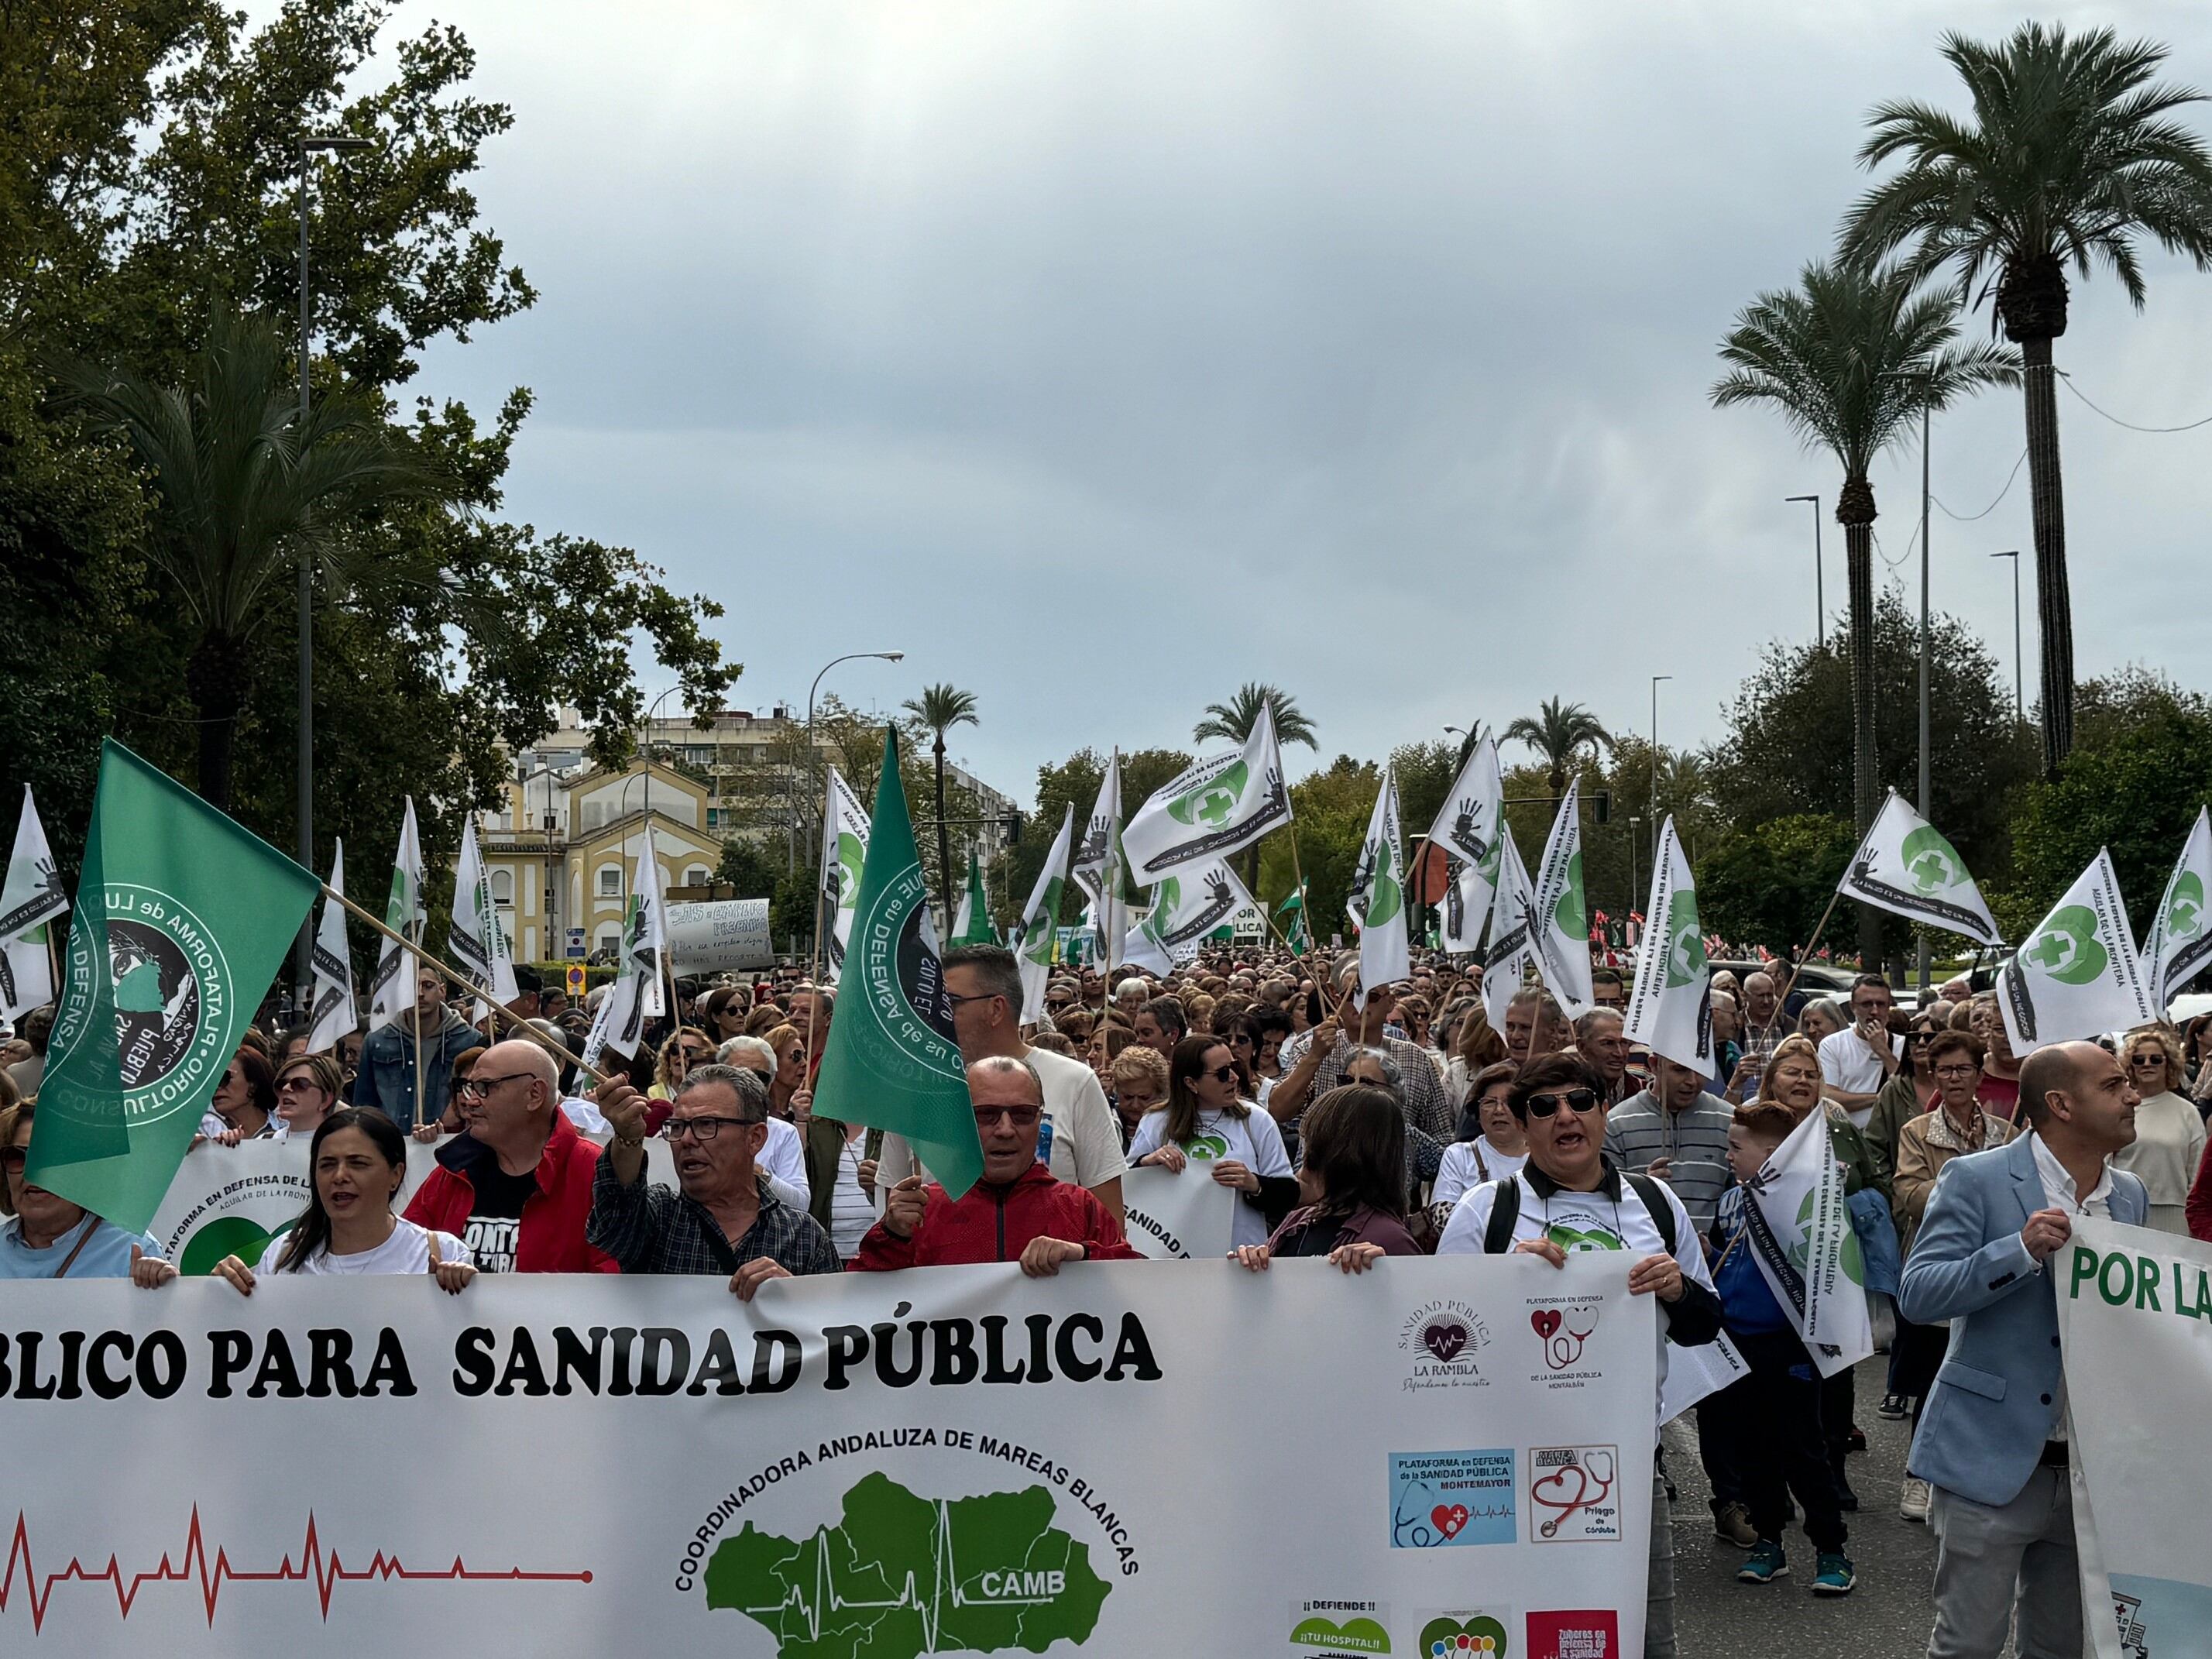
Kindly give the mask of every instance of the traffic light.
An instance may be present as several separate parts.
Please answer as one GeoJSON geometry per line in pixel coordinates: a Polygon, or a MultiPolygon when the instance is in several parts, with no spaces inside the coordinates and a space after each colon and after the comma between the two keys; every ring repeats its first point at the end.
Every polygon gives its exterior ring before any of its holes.
{"type": "Polygon", "coordinates": [[[1006,819],[1006,837],[1009,845],[1018,845],[1021,840],[1023,815],[1018,810],[1009,811],[1006,819]]]}
{"type": "Polygon", "coordinates": [[[1609,823],[1612,805],[1610,790],[1600,789],[1593,793],[1592,799],[1596,824],[1604,825],[1609,823]]]}

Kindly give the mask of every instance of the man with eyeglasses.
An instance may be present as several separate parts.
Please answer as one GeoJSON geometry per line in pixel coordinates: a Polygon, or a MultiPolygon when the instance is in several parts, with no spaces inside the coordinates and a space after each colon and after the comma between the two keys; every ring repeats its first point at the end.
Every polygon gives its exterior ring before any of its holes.
{"type": "MultiPolygon", "coordinates": [[[[965,1064],[996,1056],[1022,1061],[1037,1076],[1042,1092],[1042,1115],[1036,1131],[1036,1157],[1057,1179],[1086,1188],[1119,1225],[1124,1214],[1121,1181],[1127,1169],[1120,1133],[1096,1072],[1082,1061],[1025,1043],[1018,1023],[1023,1001],[1018,961],[1010,950],[981,944],[954,948],[943,957],[944,984],[952,1012],[954,1033],[965,1064]]],[[[896,1134],[884,1137],[876,1179],[889,1188],[918,1172],[910,1144],[896,1134]]]]}
{"type": "Polygon", "coordinates": [[[919,1175],[909,1175],[888,1189],[884,1214],[863,1237],[854,1271],[885,1271],[921,1266],[1017,1261],[1028,1277],[1053,1277],[1065,1261],[1141,1260],[1123,1236],[1121,1224],[1087,1188],[1056,1179],[1038,1157],[1037,1139],[1044,1108],[1044,1086],[1030,1060],[993,1054],[969,1064],[966,1073],[985,1165],[981,1179],[957,1200],[919,1175]]]}
{"type": "Polygon", "coordinates": [[[426,1228],[465,1239],[482,1272],[568,1273],[617,1271],[613,1259],[588,1243],[585,1235],[599,1149],[579,1133],[562,1109],[556,1062],[538,1042],[514,1038],[487,1048],[454,1092],[463,1128],[437,1150],[436,1166],[409,1203],[404,1218],[426,1228]]]}
{"type": "Polygon", "coordinates": [[[1881,1090],[1901,1066],[1901,1057],[1887,1024],[1894,1001],[1891,989],[1881,975],[1861,975],[1854,982],[1850,994],[1853,1027],[1823,1038],[1818,1052],[1825,1083],[1824,1096],[1844,1108],[1856,1127],[1865,1128],[1881,1090]]]}
{"type": "Polygon", "coordinates": [[[660,1133],[677,1177],[677,1189],[646,1181],[647,1099],[619,1081],[602,1085],[592,1096],[614,1133],[598,1162],[586,1237],[629,1273],[721,1274],[741,1300],[748,1301],[769,1279],[837,1272],[841,1265],[827,1233],[806,1210],[780,1197],[755,1163],[768,1136],[769,1100],[767,1088],[754,1073],[716,1063],[691,1068],[681,1085],[660,1133]]]}
{"type": "MultiPolygon", "coordinates": [[[[1632,1262],[1626,1277],[1630,1293],[1659,1297],[1662,1344],[1658,1384],[1663,1391],[1667,1343],[1697,1346],[1710,1343],[1720,1329],[1722,1311],[1696,1229],[1680,1200],[1662,1181],[1626,1172],[1604,1152],[1608,1112],[1595,1071],[1577,1055],[1544,1054],[1525,1065],[1516,1078],[1507,1104],[1525,1130],[1529,1161],[1511,1180],[1473,1187],[1455,1206],[1437,1245],[1437,1255],[1525,1253],[1563,1267],[1569,1253],[1617,1249],[1632,1262]]],[[[1655,1455],[1644,1653],[1648,1659],[1671,1659],[1674,1654],[1673,1536],[1664,1478],[1655,1455]]]]}

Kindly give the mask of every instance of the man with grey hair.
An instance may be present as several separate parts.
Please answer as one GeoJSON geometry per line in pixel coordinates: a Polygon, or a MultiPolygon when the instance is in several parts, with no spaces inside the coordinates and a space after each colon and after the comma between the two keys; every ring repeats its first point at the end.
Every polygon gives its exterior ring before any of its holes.
{"type": "Polygon", "coordinates": [[[597,1165],[587,1233],[592,1243],[615,1258],[624,1273],[714,1273],[726,1276],[732,1291],[749,1302],[761,1285],[775,1278],[837,1272],[840,1265],[827,1234],[805,1208],[780,1198],[756,1163],[768,1137],[768,1091],[752,1072],[711,1063],[692,1068],[681,1084],[661,1133],[678,1180],[677,1190],[645,1182],[647,1101],[621,1081],[604,1085],[592,1097],[614,1132],[597,1165]]]}
{"type": "MultiPolygon", "coordinates": [[[[768,1120],[769,1136],[757,1163],[774,1180],[803,1198],[808,1194],[809,1184],[802,1134],[806,1121],[798,1115],[811,1099],[811,1091],[802,1089],[794,1097],[795,1121],[787,1121],[771,1113],[768,1120]]],[[[779,1064],[774,1048],[763,1038],[742,1036],[726,1040],[716,1052],[716,1062],[757,1076],[765,1088],[774,1079],[779,1064]]]]}
{"type": "Polygon", "coordinates": [[[1574,1023],[1575,1051],[1591,1064],[1604,1081],[1607,1107],[1617,1106],[1636,1091],[1628,1073],[1630,1045],[1625,1036],[1625,1018],[1620,1012],[1609,1006],[1596,1006],[1574,1023]]]}
{"type": "Polygon", "coordinates": [[[1054,1276],[1066,1261],[1141,1259],[1122,1235],[1121,1224],[1086,1188],[1057,1180],[1038,1157],[1037,1135],[1044,1109],[1044,1087],[1029,1060],[992,1054],[968,1064],[966,1075],[983,1156],[982,1178],[957,1200],[917,1173],[889,1188],[883,1217],[865,1235],[853,1267],[858,1271],[883,1271],[921,1266],[1017,1261],[1028,1277],[1054,1276]]]}

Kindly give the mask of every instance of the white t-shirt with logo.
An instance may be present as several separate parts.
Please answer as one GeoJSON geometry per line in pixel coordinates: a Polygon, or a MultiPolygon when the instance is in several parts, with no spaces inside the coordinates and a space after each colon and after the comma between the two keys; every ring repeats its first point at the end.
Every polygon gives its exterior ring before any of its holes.
{"type": "MultiPolygon", "coordinates": [[[[1277,1123],[1270,1114],[1252,1107],[1242,1116],[1209,1109],[1198,1114],[1193,1136],[1180,1144],[1194,1164],[1239,1161],[1260,1177],[1285,1177],[1294,1176],[1277,1123]]],[[[1232,1218],[1231,1246],[1267,1243],[1271,1231],[1263,1211],[1240,1194],[1232,1218]]],[[[1139,1123],[1129,1147],[1129,1162],[1136,1163],[1164,1144],[1168,1115],[1164,1108],[1148,1112],[1139,1123]]]]}
{"type": "Polygon", "coordinates": [[[264,1270],[306,1275],[427,1273],[429,1270],[429,1240],[435,1236],[441,1262],[475,1266],[474,1254],[462,1240],[447,1232],[431,1231],[401,1218],[386,1242],[369,1251],[335,1256],[326,1248],[319,1249],[294,1268],[278,1267],[276,1258],[282,1251],[273,1247],[264,1270]]]}
{"type": "MultiPolygon", "coordinates": [[[[1051,1051],[1031,1048],[1025,1055],[1042,1085],[1043,1106],[1038,1136],[1048,1170],[1057,1179],[1093,1189],[1120,1178],[1128,1168],[1114,1115],[1096,1074],[1088,1065],[1051,1051]]],[[[916,1164],[910,1145],[901,1135],[886,1134],[878,1159],[878,1189],[884,1192],[915,1170],[916,1164]]]]}

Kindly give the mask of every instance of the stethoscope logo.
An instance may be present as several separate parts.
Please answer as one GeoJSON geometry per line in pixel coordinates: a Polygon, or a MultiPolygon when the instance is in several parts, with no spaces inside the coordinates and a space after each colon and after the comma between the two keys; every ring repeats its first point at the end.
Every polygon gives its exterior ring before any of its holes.
{"type": "Polygon", "coordinates": [[[1610,1503],[1617,1465],[1611,1449],[1587,1449],[1563,1454],[1571,1461],[1560,1463],[1536,1479],[1531,1486],[1530,1498],[1540,1510],[1550,1511],[1550,1517],[1538,1525],[1539,1536],[1553,1540],[1575,1515],[1595,1510],[1610,1503]]]}
{"type": "Polygon", "coordinates": [[[1566,1370],[1579,1362],[1589,1338],[1594,1334],[1596,1322],[1595,1310],[1575,1310],[1575,1317],[1590,1322],[1586,1328],[1576,1329],[1559,1309],[1544,1308],[1531,1312],[1530,1324],[1542,1344],[1547,1364],[1552,1370],[1566,1370]]]}

